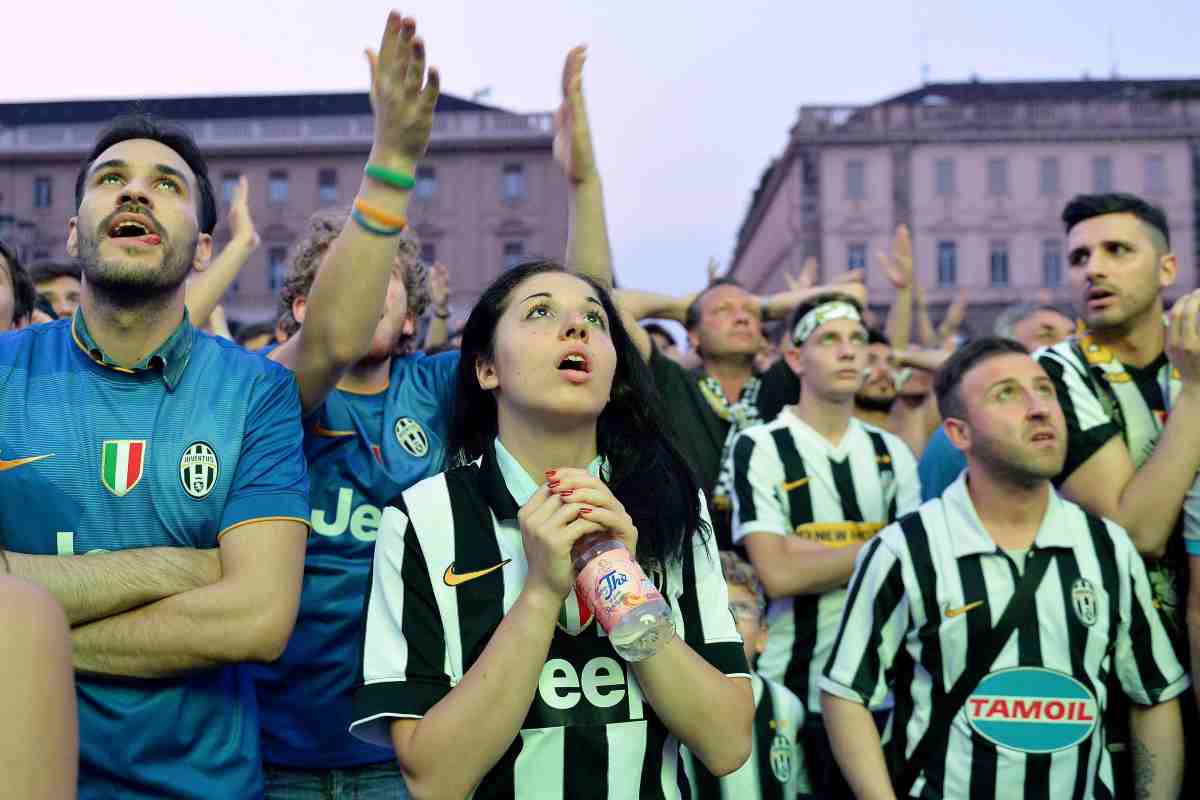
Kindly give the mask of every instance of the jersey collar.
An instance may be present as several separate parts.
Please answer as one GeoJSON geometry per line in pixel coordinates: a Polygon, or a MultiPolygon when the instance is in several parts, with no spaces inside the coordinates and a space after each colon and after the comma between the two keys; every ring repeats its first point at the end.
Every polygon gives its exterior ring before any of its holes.
{"type": "Polygon", "coordinates": [[[76,345],[96,363],[115,371],[130,374],[149,371],[159,371],[168,389],[173,391],[181,378],[188,362],[195,337],[195,328],[191,324],[185,307],[181,323],[158,348],[144,359],[131,367],[123,367],[105,353],[91,335],[80,306],[72,317],[72,337],[76,345]]]}
{"type": "MultiPolygon", "coordinates": [[[[497,437],[494,441],[494,461],[485,454],[480,467],[483,473],[483,488],[489,504],[498,519],[515,519],[518,508],[524,505],[537,491],[539,486],[497,437]]],[[[602,456],[597,456],[586,468],[593,477],[600,477],[602,470],[606,478],[610,471],[607,460],[602,456]]]]}
{"type": "MultiPolygon", "coordinates": [[[[998,547],[987,533],[973,505],[967,487],[968,470],[964,470],[960,475],[942,494],[942,504],[946,517],[946,526],[951,538],[951,544],[956,558],[998,552],[998,547]]],[[[1052,486],[1049,501],[1033,545],[1035,549],[1058,548],[1071,548],[1075,542],[1071,530],[1077,530],[1064,517],[1064,503],[1052,486]]]]}

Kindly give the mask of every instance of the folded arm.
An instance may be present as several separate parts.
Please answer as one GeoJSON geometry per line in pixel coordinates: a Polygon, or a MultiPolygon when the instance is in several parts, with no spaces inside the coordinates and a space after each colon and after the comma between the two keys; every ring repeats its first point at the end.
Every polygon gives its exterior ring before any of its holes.
{"type": "Polygon", "coordinates": [[[745,535],[744,545],[768,595],[774,598],[820,593],[846,585],[853,573],[855,562],[862,545],[857,544],[835,549],[792,536],[752,532],[745,535]]]}
{"type": "Polygon", "coordinates": [[[30,555],[13,552],[5,552],[13,574],[40,585],[54,597],[65,611],[69,624],[74,626],[105,618],[175,595],[215,583],[221,576],[220,558],[217,551],[169,547],[153,547],[82,555],[30,555]]]}
{"type": "Polygon", "coordinates": [[[294,624],[298,606],[307,528],[301,521],[265,520],[245,523],[226,532],[220,539],[221,578],[213,584],[176,594],[153,603],[76,628],[72,633],[76,669],[82,672],[145,678],[162,677],[226,663],[274,660],[282,653],[294,624]]]}

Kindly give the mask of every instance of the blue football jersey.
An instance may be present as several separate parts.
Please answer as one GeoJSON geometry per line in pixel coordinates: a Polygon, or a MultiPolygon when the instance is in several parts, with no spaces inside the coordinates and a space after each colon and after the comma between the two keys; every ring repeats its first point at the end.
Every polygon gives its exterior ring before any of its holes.
{"type": "MultiPolygon", "coordinates": [[[[114,368],[88,334],[81,311],[76,316],[0,337],[0,535],[7,549],[31,554],[66,555],[157,546],[215,548],[223,531],[264,517],[308,521],[308,487],[296,381],[289,371],[230,342],[199,332],[186,320],[152,356],[133,369],[114,368]]],[[[79,798],[253,798],[262,794],[259,727],[252,684],[246,667],[231,665],[164,679],[148,680],[76,675],[80,732],[79,798]]]]}
{"type": "Polygon", "coordinates": [[[352,719],[352,697],[359,675],[361,617],[382,509],[408,487],[441,471],[452,407],[459,354],[456,350],[430,357],[420,354],[393,359],[387,390],[374,395],[358,395],[336,389],[305,420],[304,447],[310,470],[312,512],[299,617],[284,655],[272,664],[254,666],[262,724],[263,755],[265,763],[300,768],[330,768],[359,766],[394,759],[393,751],[364,743],[347,733],[352,719]]]}

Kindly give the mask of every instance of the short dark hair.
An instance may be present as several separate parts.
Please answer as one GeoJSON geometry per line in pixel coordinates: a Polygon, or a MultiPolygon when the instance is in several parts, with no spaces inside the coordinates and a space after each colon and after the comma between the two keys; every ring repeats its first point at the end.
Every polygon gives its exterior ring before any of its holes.
{"type": "Polygon", "coordinates": [[[791,342],[796,325],[808,313],[819,306],[832,302],[844,302],[852,305],[861,316],[863,312],[862,306],[857,299],[849,295],[837,292],[828,292],[820,294],[801,303],[794,309],[788,319],[787,328],[787,340],[791,342]]]}
{"type": "Polygon", "coordinates": [[[201,233],[211,234],[217,223],[216,205],[206,162],[191,134],[184,128],[157,118],[137,109],[112,120],[99,135],[94,146],[80,167],[76,180],[75,195],[76,211],[81,206],[87,173],[94,161],[109,148],[121,142],[136,139],[146,139],[156,141],[176,152],[190,168],[195,176],[199,192],[197,202],[199,229],[201,233]]]}
{"type": "Polygon", "coordinates": [[[734,277],[723,276],[715,279],[697,294],[686,310],[684,325],[687,330],[691,331],[699,322],[701,315],[701,305],[704,298],[710,291],[722,286],[733,286],[739,288],[744,288],[734,277]]]}
{"type": "Polygon", "coordinates": [[[14,303],[12,324],[20,320],[29,317],[32,312],[37,299],[37,293],[33,282],[28,273],[22,265],[15,248],[0,240],[0,256],[7,267],[7,272],[13,289],[14,303]]]}
{"type": "Polygon", "coordinates": [[[76,259],[51,259],[36,262],[30,265],[29,274],[35,285],[62,277],[72,277],[78,281],[82,280],[82,266],[76,259]]]}
{"type": "Polygon", "coordinates": [[[642,323],[642,327],[647,333],[652,335],[657,334],[665,337],[671,342],[672,346],[679,346],[673,335],[669,332],[665,326],[655,322],[642,323]]]}
{"type": "Polygon", "coordinates": [[[890,341],[884,333],[875,328],[868,328],[867,331],[869,345],[881,344],[890,348],[892,346],[890,341]]]}
{"type": "Polygon", "coordinates": [[[966,414],[966,409],[960,393],[961,384],[966,374],[977,365],[993,357],[1010,354],[1030,355],[1028,349],[1020,343],[1008,338],[997,336],[986,336],[971,341],[958,349],[943,363],[934,376],[934,389],[937,399],[939,411],[942,417],[964,419],[966,414]]]}
{"type": "Polygon", "coordinates": [[[1162,237],[1164,249],[1170,249],[1170,236],[1167,216],[1162,209],[1147,202],[1138,196],[1127,193],[1077,194],[1065,207],[1061,216],[1066,232],[1085,220],[1108,214],[1127,213],[1131,214],[1150,227],[1162,237]]]}
{"type": "Polygon", "coordinates": [[[238,327],[235,335],[235,339],[238,344],[245,344],[248,340],[264,334],[270,335],[274,338],[275,328],[275,322],[269,320],[259,322],[246,324],[238,327]]]}

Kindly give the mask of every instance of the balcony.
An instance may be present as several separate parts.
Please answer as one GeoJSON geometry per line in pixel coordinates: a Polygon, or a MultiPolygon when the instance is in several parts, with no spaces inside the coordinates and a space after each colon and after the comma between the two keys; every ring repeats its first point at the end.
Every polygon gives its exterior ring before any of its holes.
{"type": "MultiPolygon", "coordinates": [[[[373,134],[373,118],[369,115],[337,116],[193,121],[185,124],[204,150],[230,148],[297,146],[360,145],[365,149],[370,146],[373,134]]],[[[515,114],[503,112],[441,112],[435,116],[431,139],[432,145],[476,142],[525,140],[549,144],[553,134],[551,113],[515,114]]],[[[74,125],[49,125],[0,128],[0,155],[67,153],[86,154],[103,126],[94,124],[74,125]]]]}

